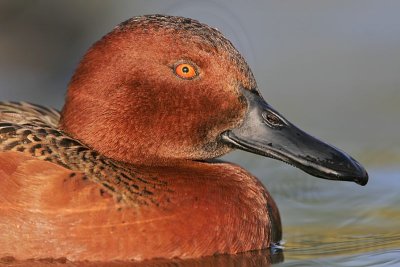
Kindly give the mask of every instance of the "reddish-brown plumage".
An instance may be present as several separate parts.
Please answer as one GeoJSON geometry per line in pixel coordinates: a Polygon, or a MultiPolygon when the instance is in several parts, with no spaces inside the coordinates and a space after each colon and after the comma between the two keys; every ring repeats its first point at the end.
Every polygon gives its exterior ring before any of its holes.
{"type": "MultiPolygon", "coordinates": [[[[206,159],[222,155],[231,150],[218,140],[219,134],[240,124],[247,108],[238,91],[238,84],[255,85],[255,82],[243,58],[237,65],[232,59],[237,53],[234,48],[210,43],[198,30],[176,29],[173,35],[168,29],[157,29],[157,23],[149,23],[147,28],[140,27],[137,22],[133,22],[134,27],[130,28],[125,24],[125,30],[117,29],[104,37],[91,48],[85,56],[71,81],[62,115],[60,127],[73,136],[105,155],[122,161],[140,164],[157,164],[166,163],[173,159],[206,159]],[[193,62],[199,69],[199,76],[191,80],[180,79],[173,72],[174,64],[185,61],[193,62]]],[[[221,36],[217,36],[228,45],[228,41],[221,36]]],[[[204,24],[200,30],[205,31],[204,24]]]]}
{"type": "MultiPolygon", "coordinates": [[[[0,257],[11,256],[20,259],[65,257],[69,260],[136,260],[165,257],[193,258],[220,253],[233,253],[266,248],[281,239],[281,226],[277,207],[267,191],[259,181],[240,167],[232,164],[194,161],[215,158],[232,149],[220,140],[220,134],[241,124],[248,107],[238,88],[255,89],[255,81],[244,59],[219,32],[195,21],[177,17],[150,16],[133,19],[122,24],[94,45],[84,57],[70,83],[58,131],[51,125],[57,114],[53,112],[47,122],[51,126],[28,126],[28,133],[19,127],[31,106],[20,112],[12,105],[13,114],[0,115],[0,120],[11,121],[14,126],[4,125],[4,133],[23,139],[19,148],[13,143],[1,146],[0,163],[0,257]],[[198,76],[192,79],[183,79],[174,74],[174,67],[181,62],[191,63],[197,68],[198,76]],[[123,168],[122,173],[110,173],[110,169],[123,168]],[[142,180],[135,186],[135,175],[139,175],[142,180]],[[82,144],[64,138],[64,133],[82,144]],[[24,144],[31,144],[30,148],[23,148],[24,144]],[[146,181],[157,181],[155,185],[146,181]]],[[[35,116],[47,111],[35,106],[35,116]]]]}
{"type": "MultiPolygon", "coordinates": [[[[157,191],[156,202],[146,206],[138,206],[133,203],[119,203],[98,185],[62,167],[15,152],[0,153],[0,166],[8,166],[2,169],[0,184],[0,225],[2,230],[0,234],[0,256],[12,256],[18,259],[66,257],[70,260],[138,260],[159,257],[170,258],[174,257],[189,258],[220,253],[233,253],[269,247],[271,226],[269,211],[278,212],[274,202],[259,181],[239,167],[231,164],[190,162],[174,167],[149,167],[138,169],[148,176],[160,177],[161,181],[168,182],[168,190],[157,191]]],[[[279,227],[272,230],[278,232],[279,227]]],[[[276,221],[274,226],[281,224],[276,221]]]]}

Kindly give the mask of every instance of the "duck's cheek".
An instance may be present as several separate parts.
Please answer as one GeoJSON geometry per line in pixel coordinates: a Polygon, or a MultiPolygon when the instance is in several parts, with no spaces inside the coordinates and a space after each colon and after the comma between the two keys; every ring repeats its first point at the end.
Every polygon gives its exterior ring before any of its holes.
{"type": "Polygon", "coordinates": [[[204,113],[198,115],[202,117],[193,126],[193,130],[190,135],[191,137],[192,145],[199,153],[199,158],[210,158],[219,156],[227,153],[232,149],[221,141],[220,135],[225,131],[234,127],[240,123],[242,110],[241,106],[232,108],[232,107],[225,109],[220,106],[214,108],[211,113],[211,107],[208,115],[203,117],[204,113]]]}

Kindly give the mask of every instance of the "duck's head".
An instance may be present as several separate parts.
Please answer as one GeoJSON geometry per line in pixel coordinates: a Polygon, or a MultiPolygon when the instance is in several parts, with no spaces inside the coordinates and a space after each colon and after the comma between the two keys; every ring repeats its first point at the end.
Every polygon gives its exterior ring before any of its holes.
{"type": "Polygon", "coordinates": [[[182,160],[200,160],[212,158],[225,154],[234,147],[287,162],[315,176],[335,180],[351,180],[363,185],[367,183],[368,177],[362,166],[344,152],[314,138],[297,128],[265,102],[258,90],[256,82],[245,60],[227,39],[217,30],[191,19],[171,16],[152,15],[133,18],[121,24],[95,44],[84,56],[70,83],[60,125],[63,130],[104,155],[117,160],[138,164],[166,164],[182,160]]]}

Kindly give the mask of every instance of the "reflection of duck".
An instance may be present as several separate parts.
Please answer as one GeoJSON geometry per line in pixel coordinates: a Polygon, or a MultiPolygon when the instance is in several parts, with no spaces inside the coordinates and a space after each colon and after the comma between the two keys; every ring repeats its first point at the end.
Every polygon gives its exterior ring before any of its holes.
{"type": "Polygon", "coordinates": [[[265,250],[251,251],[235,254],[225,254],[209,256],[192,259],[156,259],[140,261],[109,261],[105,262],[93,261],[81,261],[69,262],[66,258],[54,259],[31,259],[22,261],[18,261],[11,257],[1,258],[0,263],[4,263],[8,266],[27,266],[31,267],[56,266],[60,265],[65,266],[94,267],[123,267],[127,266],[134,267],[203,267],[223,267],[227,266],[254,267],[267,267],[272,265],[270,264],[278,263],[283,261],[283,254],[282,250],[274,252],[268,249],[265,250]]]}
{"type": "Polygon", "coordinates": [[[278,209],[269,194],[257,179],[236,165],[214,161],[202,161],[225,154],[234,147],[287,162],[315,176],[336,180],[352,180],[364,185],[368,178],[367,173],[357,162],[342,152],[308,135],[292,125],[263,100],[259,93],[253,76],[245,61],[232,45],[218,31],[191,19],[157,15],[133,18],[121,24],[95,44],[84,57],[71,81],[59,124],[59,112],[39,106],[21,103],[1,103],[0,108],[0,203],[0,256],[10,255],[19,258],[65,257],[74,260],[144,259],[158,257],[176,257],[187,258],[223,253],[231,253],[266,248],[281,239],[281,229],[278,209]]]}

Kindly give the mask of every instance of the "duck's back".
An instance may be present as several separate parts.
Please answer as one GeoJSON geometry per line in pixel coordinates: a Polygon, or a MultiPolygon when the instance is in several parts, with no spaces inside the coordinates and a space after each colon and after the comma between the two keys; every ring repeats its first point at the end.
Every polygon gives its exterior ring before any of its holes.
{"type": "MultiPolygon", "coordinates": [[[[60,117],[60,113],[56,110],[24,102],[0,102],[0,152],[14,151],[23,153],[43,160],[52,162],[69,168],[68,161],[65,157],[67,153],[68,148],[80,146],[84,148],[82,144],[68,136],[57,128],[60,117]]],[[[73,154],[71,150],[68,154],[73,154]]]]}
{"type": "Polygon", "coordinates": [[[39,105],[29,103],[25,102],[0,102],[0,121],[19,124],[30,123],[33,125],[39,123],[46,123],[50,127],[57,128],[58,122],[60,118],[60,114],[57,110],[39,105]]]}
{"type": "Polygon", "coordinates": [[[60,117],[60,113],[56,110],[23,102],[19,103],[15,102],[0,102],[0,155],[5,153],[18,152],[15,156],[26,157],[31,157],[41,161],[40,164],[44,164],[48,162],[54,163],[58,167],[62,167],[67,171],[82,173],[86,179],[98,183],[104,191],[108,192],[117,198],[124,199],[128,199],[135,202],[145,202],[149,200],[145,197],[151,193],[144,185],[158,183],[141,178],[136,169],[131,166],[105,157],[58,129],[58,124],[60,117]]]}
{"type": "Polygon", "coordinates": [[[22,102],[0,102],[0,152],[15,151],[19,152],[53,162],[58,163],[62,163],[58,151],[62,146],[59,146],[60,141],[66,136],[61,132],[57,128],[60,115],[58,111],[41,106],[22,102]]]}

